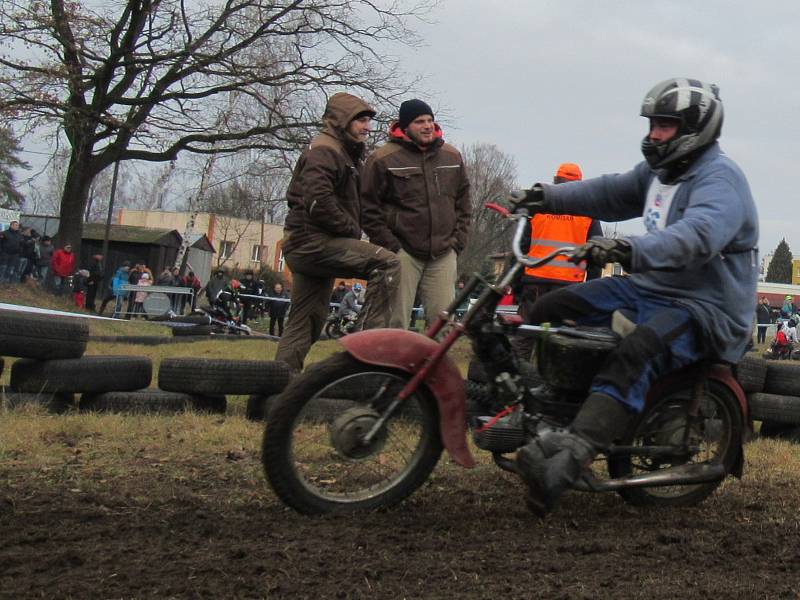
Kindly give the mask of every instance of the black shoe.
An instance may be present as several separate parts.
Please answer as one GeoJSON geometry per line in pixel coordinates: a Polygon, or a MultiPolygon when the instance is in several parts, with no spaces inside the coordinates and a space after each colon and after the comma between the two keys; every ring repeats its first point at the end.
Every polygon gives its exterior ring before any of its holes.
{"type": "Polygon", "coordinates": [[[609,447],[613,441],[623,434],[630,420],[630,414],[625,406],[613,398],[602,393],[593,393],[587,398],[567,431],[552,431],[543,433],[517,452],[517,465],[521,476],[528,486],[528,507],[541,518],[553,509],[564,492],[574,484],[600,451],[609,447]]]}
{"type": "Polygon", "coordinates": [[[530,510],[542,518],[555,507],[563,493],[577,481],[584,469],[589,466],[597,453],[594,447],[580,436],[566,432],[546,432],[518,451],[516,461],[521,476],[528,487],[527,503],[530,510]]]}

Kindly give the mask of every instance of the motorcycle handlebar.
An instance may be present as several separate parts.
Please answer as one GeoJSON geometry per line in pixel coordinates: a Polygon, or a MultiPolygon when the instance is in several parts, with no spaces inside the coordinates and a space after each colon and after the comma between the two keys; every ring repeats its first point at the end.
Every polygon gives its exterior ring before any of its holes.
{"type": "Polygon", "coordinates": [[[548,263],[557,257],[562,255],[568,258],[572,257],[577,246],[565,246],[557,249],[541,258],[534,259],[523,253],[521,249],[521,243],[528,220],[528,216],[527,211],[522,210],[509,216],[509,218],[516,219],[517,223],[512,242],[512,250],[517,261],[527,267],[534,268],[541,266],[548,263]]]}
{"type": "Polygon", "coordinates": [[[535,268],[543,265],[551,261],[558,256],[562,255],[571,258],[577,247],[572,245],[559,248],[543,257],[538,259],[533,259],[523,253],[520,247],[523,236],[528,222],[529,214],[528,210],[522,205],[518,205],[511,211],[497,203],[489,203],[484,206],[499,213],[504,217],[516,220],[517,224],[512,243],[512,250],[517,261],[527,267],[535,268]]]}

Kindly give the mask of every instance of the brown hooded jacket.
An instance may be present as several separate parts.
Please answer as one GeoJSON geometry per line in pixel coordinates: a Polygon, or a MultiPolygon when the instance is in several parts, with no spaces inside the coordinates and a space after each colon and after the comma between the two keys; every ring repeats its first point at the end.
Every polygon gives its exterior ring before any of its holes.
{"type": "Polygon", "coordinates": [[[289,235],[283,246],[283,251],[288,252],[301,245],[307,247],[331,237],[361,238],[360,216],[359,181],[364,145],[351,136],[346,130],[351,121],[363,113],[375,114],[374,109],[362,99],[347,93],[337,93],[330,98],[323,116],[324,128],[314,139],[298,160],[287,193],[289,211],[284,228],[289,235]]]}

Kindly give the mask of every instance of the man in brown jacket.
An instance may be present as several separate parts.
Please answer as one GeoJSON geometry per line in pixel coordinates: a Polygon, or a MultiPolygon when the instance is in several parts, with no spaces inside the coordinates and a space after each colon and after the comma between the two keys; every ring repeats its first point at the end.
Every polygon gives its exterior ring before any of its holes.
{"type": "Polygon", "coordinates": [[[401,263],[400,285],[393,311],[391,327],[405,328],[408,324],[415,295],[418,290],[429,323],[452,301],[456,282],[458,254],[466,245],[471,213],[468,180],[462,156],[456,148],[444,142],[441,129],[434,121],[433,113],[428,103],[415,99],[402,102],[398,121],[390,126],[390,140],[367,159],[362,185],[363,227],[371,242],[398,253],[401,263]]]}
{"type": "Polygon", "coordinates": [[[359,181],[364,147],[375,111],[371,106],[359,98],[346,93],[338,93],[329,98],[323,118],[324,127],[297,161],[287,193],[289,211],[284,228],[283,251],[285,259],[293,274],[291,311],[285,332],[279,343],[275,359],[287,362],[291,368],[299,371],[312,344],[319,338],[329,310],[328,306],[335,277],[355,277],[368,279],[365,303],[360,319],[364,328],[387,327],[391,311],[391,302],[398,284],[400,263],[395,253],[361,240],[359,181]]]}

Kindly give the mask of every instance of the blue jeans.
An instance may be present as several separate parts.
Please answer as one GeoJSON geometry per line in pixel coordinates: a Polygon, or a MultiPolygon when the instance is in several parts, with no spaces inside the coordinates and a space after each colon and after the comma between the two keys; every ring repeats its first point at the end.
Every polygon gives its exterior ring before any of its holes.
{"type": "Polygon", "coordinates": [[[644,409],[647,392],[654,380],[663,375],[697,362],[703,355],[699,342],[698,327],[690,313],[672,300],[650,294],[634,285],[629,278],[607,277],[556,290],[540,298],[533,307],[532,323],[560,322],[568,318],[580,325],[609,326],[613,311],[624,309],[635,313],[636,329],[622,340],[612,352],[593,380],[590,391],[604,393],[627,405],[638,413],[644,409]]]}

